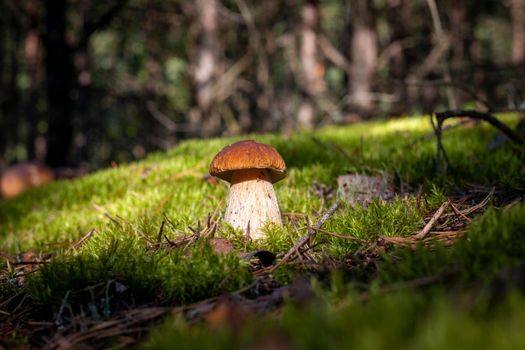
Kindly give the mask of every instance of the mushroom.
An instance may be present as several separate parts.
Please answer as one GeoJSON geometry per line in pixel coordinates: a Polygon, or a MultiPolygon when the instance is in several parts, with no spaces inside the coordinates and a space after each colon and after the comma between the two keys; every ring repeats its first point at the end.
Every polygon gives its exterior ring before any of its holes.
{"type": "Polygon", "coordinates": [[[286,165],[279,153],[271,146],[250,140],[246,140],[227,146],[218,153],[211,162],[209,170],[210,174],[231,183],[227,207],[224,219],[234,227],[240,229],[253,239],[259,239],[265,236],[262,229],[267,222],[282,225],[280,210],[272,184],[286,177],[286,165]]]}

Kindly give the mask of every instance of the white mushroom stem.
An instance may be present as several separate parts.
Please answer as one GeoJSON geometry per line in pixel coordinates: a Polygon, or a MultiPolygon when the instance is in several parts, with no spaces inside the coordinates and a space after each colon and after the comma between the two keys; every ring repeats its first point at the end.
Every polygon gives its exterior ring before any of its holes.
{"type": "Polygon", "coordinates": [[[225,220],[234,227],[242,230],[253,239],[258,239],[266,237],[262,230],[268,222],[280,225],[282,225],[281,216],[277,200],[273,186],[269,178],[267,170],[263,169],[249,169],[235,171],[232,176],[227,209],[225,216],[225,220]]]}

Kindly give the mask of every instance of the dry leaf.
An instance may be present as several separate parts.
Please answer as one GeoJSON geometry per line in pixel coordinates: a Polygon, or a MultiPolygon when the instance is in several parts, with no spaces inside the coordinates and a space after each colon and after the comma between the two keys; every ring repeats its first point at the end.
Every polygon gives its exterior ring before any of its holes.
{"type": "Polygon", "coordinates": [[[234,248],[232,243],[226,239],[222,238],[213,238],[209,240],[209,244],[211,245],[212,249],[215,254],[227,254],[233,251],[234,248]]]}

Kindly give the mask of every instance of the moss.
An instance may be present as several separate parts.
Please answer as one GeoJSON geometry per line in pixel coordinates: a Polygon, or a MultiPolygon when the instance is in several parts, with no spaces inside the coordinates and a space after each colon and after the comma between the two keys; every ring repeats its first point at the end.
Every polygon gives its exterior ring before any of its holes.
{"type": "MultiPolygon", "coordinates": [[[[438,182],[443,194],[460,188],[466,183],[475,183],[479,185],[497,185],[504,194],[514,193],[525,187],[523,174],[524,152],[516,154],[511,151],[511,145],[488,153],[485,145],[497,133],[486,125],[474,129],[458,128],[445,131],[444,141],[451,163],[446,179],[433,178],[435,146],[434,140],[421,141],[411,145],[413,141],[431,130],[428,118],[406,118],[382,122],[374,122],[348,126],[328,127],[316,132],[302,132],[286,138],[275,135],[249,135],[245,137],[273,144],[282,154],[288,165],[289,177],[275,186],[282,211],[304,213],[312,217],[323,201],[309,190],[314,182],[334,186],[338,176],[349,171],[371,174],[384,173],[406,187],[424,185],[429,190],[438,182]]],[[[10,251],[34,249],[48,249],[48,244],[77,240],[86,232],[107,222],[106,212],[113,216],[119,215],[131,221],[145,217],[158,218],[165,214],[182,230],[225,206],[227,185],[214,186],[202,180],[213,155],[227,144],[237,141],[239,137],[226,139],[192,140],[182,143],[166,153],[154,153],[144,160],[114,169],[102,170],[75,181],[61,181],[29,191],[16,199],[0,202],[0,246],[10,251]]]]}
{"type": "Polygon", "coordinates": [[[205,324],[190,327],[180,319],[170,319],[152,334],[148,342],[143,346],[147,349],[169,349],[176,345],[183,348],[202,349],[260,348],[319,349],[342,349],[346,348],[377,349],[405,348],[412,349],[521,349],[525,344],[525,338],[522,333],[522,323],[525,319],[525,300],[521,295],[514,293],[504,300],[495,310],[487,307],[486,297],[474,296],[474,301],[465,302],[465,297],[452,296],[441,293],[418,293],[407,291],[384,296],[374,297],[366,303],[353,303],[334,307],[322,297],[303,309],[289,304],[278,319],[271,317],[250,317],[239,325],[226,323],[218,327],[211,328],[205,324]]]}
{"type": "MultiPolygon", "coordinates": [[[[143,161],[99,171],[74,181],[59,181],[27,192],[17,198],[0,202],[0,249],[10,255],[23,251],[56,251],[57,257],[28,279],[24,287],[37,306],[58,318],[84,313],[94,317],[107,317],[123,302],[135,300],[176,305],[214,296],[245,286],[251,279],[248,266],[234,254],[215,256],[203,242],[190,249],[152,250],[147,247],[146,240],[155,241],[162,221],[170,219],[163,232],[171,239],[190,232],[190,227],[205,223],[209,213],[220,219],[226,206],[228,187],[224,182],[214,185],[202,179],[214,154],[223,147],[241,139],[237,137],[187,141],[164,153],[154,153],[143,161]],[[77,241],[94,227],[98,232],[78,251],[70,250],[71,242],[77,241]]],[[[378,121],[355,125],[327,127],[317,131],[300,132],[288,137],[277,135],[249,135],[244,137],[274,145],[287,161],[289,177],[274,185],[281,209],[287,218],[284,227],[267,227],[267,240],[247,243],[242,233],[222,224],[215,235],[231,240],[237,252],[266,249],[281,255],[291,247],[337,198],[320,198],[312,189],[314,182],[335,189],[338,176],[350,172],[387,176],[407,192],[390,202],[377,199],[366,208],[353,208],[345,203],[323,226],[325,230],[359,239],[345,239],[317,233],[311,255],[330,253],[339,262],[379,236],[405,236],[417,232],[424,224],[423,219],[436,210],[450,194],[461,195],[467,185],[496,186],[498,199],[523,197],[525,150],[510,144],[493,151],[487,151],[487,143],[498,133],[489,126],[461,127],[445,131],[443,140],[450,162],[445,176],[435,177],[435,139],[420,140],[432,130],[427,117],[378,121]]],[[[437,345],[447,349],[458,332],[448,324],[468,329],[464,346],[479,345],[474,338],[476,327],[487,334],[487,345],[506,345],[498,338],[508,321],[510,329],[523,315],[518,312],[486,322],[466,313],[454,318],[455,302],[442,296],[429,304],[429,295],[416,293],[382,299],[366,304],[335,310],[330,305],[341,299],[343,304],[353,300],[352,283],[359,281],[373,282],[363,288],[373,291],[377,286],[455,271],[454,280],[470,286],[480,279],[491,280],[501,269],[523,264],[525,249],[523,237],[525,206],[521,204],[508,211],[493,209],[473,223],[467,235],[450,248],[437,245],[434,249],[397,249],[379,261],[372,276],[360,267],[342,270],[339,282],[332,274],[332,284],[339,286],[331,297],[321,302],[323,309],[287,310],[278,325],[286,331],[281,334],[270,321],[255,322],[237,339],[234,330],[222,329],[210,336],[200,336],[208,330],[197,328],[184,337],[187,325],[177,323],[176,330],[164,328],[158,332],[174,332],[173,337],[157,336],[149,345],[163,348],[163,341],[212,347],[248,344],[267,331],[297,347],[315,348],[331,339],[335,348],[352,346],[366,348],[391,347],[432,348],[431,338],[435,336],[437,345]]],[[[274,272],[274,278],[283,284],[306,272],[288,264],[274,272]]],[[[9,295],[19,290],[2,283],[0,293],[9,295]]],[[[510,125],[516,122],[513,115],[503,117],[510,125]]]]}
{"type": "MultiPolygon", "coordinates": [[[[338,216],[326,226],[328,230],[342,234],[368,240],[373,239],[379,236],[404,236],[412,234],[423,224],[423,211],[417,207],[416,199],[412,196],[404,198],[397,197],[393,202],[385,202],[381,200],[375,200],[367,207],[358,207],[342,211],[338,216]]],[[[358,241],[338,238],[329,238],[331,248],[336,257],[341,258],[347,255],[351,250],[356,248],[358,241]]]]}
{"type": "Polygon", "coordinates": [[[392,255],[396,259],[386,256],[386,262],[380,265],[379,270],[380,279],[386,283],[403,280],[407,280],[452,271],[459,272],[464,280],[490,279],[504,268],[511,268],[525,263],[525,204],[522,203],[508,210],[500,210],[493,208],[480,217],[476,219],[468,229],[467,234],[462,237],[449,249],[437,244],[433,250],[425,249],[421,246],[415,250],[404,248],[398,248],[392,255]]]}
{"type": "Polygon", "coordinates": [[[136,302],[187,303],[238,289],[249,282],[251,278],[247,265],[234,254],[224,255],[215,255],[205,241],[186,251],[182,248],[169,250],[146,250],[145,242],[128,231],[125,235],[113,228],[110,233],[101,235],[95,238],[79,251],[60,255],[41,268],[40,272],[27,279],[26,289],[37,305],[44,309],[56,312],[65,299],[78,312],[80,307],[93,303],[101,307],[110,307],[108,298],[119,299],[133,298],[136,302]]]}

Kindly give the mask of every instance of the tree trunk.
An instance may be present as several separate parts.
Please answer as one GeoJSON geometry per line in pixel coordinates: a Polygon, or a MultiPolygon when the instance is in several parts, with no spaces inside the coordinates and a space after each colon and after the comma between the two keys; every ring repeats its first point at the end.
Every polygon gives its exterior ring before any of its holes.
{"type": "Polygon", "coordinates": [[[45,5],[46,17],[45,21],[46,29],[46,33],[44,42],[46,55],[45,63],[46,69],[48,130],[47,137],[47,151],[46,162],[50,165],[56,167],[68,164],[68,157],[72,142],[72,134],[71,103],[70,99],[72,66],[70,48],[67,44],[65,36],[66,24],[65,14],[66,10],[66,0],[46,0],[45,5]]]}
{"type": "Polygon", "coordinates": [[[219,53],[218,16],[218,5],[217,0],[197,0],[195,5],[196,19],[199,28],[196,40],[195,57],[195,65],[193,71],[193,76],[195,91],[196,110],[195,108],[192,123],[200,127],[200,136],[208,137],[220,134],[221,123],[220,116],[217,109],[216,102],[216,97],[213,88],[216,80],[219,61],[219,53]]]}
{"type": "MultiPolygon", "coordinates": [[[[464,68],[467,57],[468,40],[475,35],[472,31],[473,25],[473,19],[469,18],[470,11],[468,11],[467,3],[459,2],[452,2],[450,10],[450,31],[452,36],[451,43],[451,67],[452,71],[469,73],[468,68],[464,68]]],[[[470,98],[465,92],[459,89],[454,89],[455,101],[456,105],[461,105],[470,98]]]]}
{"type": "MultiPolygon", "coordinates": [[[[5,90],[0,93],[3,100],[0,106],[2,115],[5,119],[1,126],[3,130],[7,130],[0,139],[0,147],[6,149],[11,149],[18,146],[18,133],[22,119],[20,106],[21,96],[20,90],[17,79],[19,78],[20,70],[19,57],[18,55],[22,38],[22,30],[20,22],[16,20],[15,16],[12,13],[7,15],[6,32],[5,58],[7,58],[5,64],[7,73],[4,79],[5,90]]],[[[16,158],[19,158],[17,153],[16,158]]],[[[10,162],[12,159],[8,159],[10,162]]]]}
{"type": "Polygon", "coordinates": [[[368,0],[357,0],[351,2],[352,16],[352,37],[351,42],[350,55],[352,62],[351,76],[349,80],[349,87],[350,105],[360,113],[366,115],[371,113],[374,106],[372,95],[372,84],[376,69],[377,59],[377,41],[371,6],[373,4],[368,0]]]}
{"type": "Polygon", "coordinates": [[[389,114],[400,115],[408,112],[409,106],[407,87],[404,81],[407,75],[407,59],[404,52],[404,46],[403,42],[410,36],[408,26],[410,18],[406,15],[409,4],[404,0],[388,0],[389,6],[387,16],[388,21],[391,32],[390,44],[395,46],[389,60],[389,67],[388,71],[389,77],[393,82],[393,92],[396,97],[397,101],[391,108],[389,114]]]}
{"type": "Polygon", "coordinates": [[[512,31],[513,35],[512,42],[512,62],[515,64],[522,64],[524,61],[524,54],[525,56],[524,47],[525,36],[524,29],[525,31],[524,4],[524,0],[512,0],[511,4],[512,22],[512,31]]]}
{"type": "Polygon", "coordinates": [[[319,56],[318,45],[318,33],[319,13],[318,4],[316,0],[306,2],[303,6],[301,13],[300,48],[301,78],[301,82],[303,94],[303,99],[297,115],[298,125],[301,127],[310,128],[315,125],[317,113],[315,105],[315,101],[319,94],[325,89],[324,74],[324,66],[319,56]]]}
{"type": "Polygon", "coordinates": [[[36,107],[38,100],[38,92],[40,88],[41,80],[41,48],[40,35],[38,29],[38,25],[39,15],[37,7],[33,3],[28,3],[26,11],[30,23],[30,27],[25,38],[24,47],[24,52],[25,60],[30,81],[28,96],[25,102],[25,115],[27,122],[26,147],[28,159],[33,159],[37,158],[39,161],[43,161],[45,156],[45,150],[37,149],[37,129],[38,117],[36,107]]]}
{"type": "Polygon", "coordinates": [[[39,72],[40,64],[38,56],[39,36],[36,29],[31,29],[28,33],[25,40],[25,56],[28,74],[30,79],[30,84],[28,93],[28,97],[25,103],[25,115],[27,122],[26,149],[27,149],[28,159],[33,159],[36,155],[35,142],[37,135],[37,126],[38,120],[36,110],[38,88],[40,84],[39,79],[39,72]]]}

